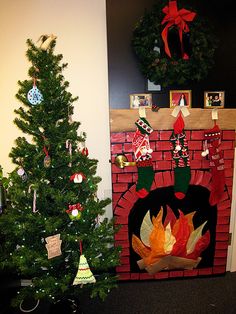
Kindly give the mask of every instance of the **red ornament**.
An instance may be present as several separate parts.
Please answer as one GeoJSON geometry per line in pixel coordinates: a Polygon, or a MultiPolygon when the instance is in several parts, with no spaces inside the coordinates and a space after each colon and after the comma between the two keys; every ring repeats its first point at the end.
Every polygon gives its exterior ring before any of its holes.
{"type": "Polygon", "coordinates": [[[82,181],[86,179],[85,175],[81,172],[73,174],[70,178],[70,181],[74,181],[74,183],[82,183],[82,181]]]}
{"type": "Polygon", "coordinates": [[[81,152],[83,155],[88,156],[89,152],[88,154],[88,150],[87,147],[84,147],[81,152]]]}
{"type": "Polygon", "coordinates": [[[65,211],[68,213],[72,213],[72,211],[77,209],[78,211],[82,211],[83,210],[83,206],[79,203],[71,205],[69,205],[69,209],[65,211]]]}

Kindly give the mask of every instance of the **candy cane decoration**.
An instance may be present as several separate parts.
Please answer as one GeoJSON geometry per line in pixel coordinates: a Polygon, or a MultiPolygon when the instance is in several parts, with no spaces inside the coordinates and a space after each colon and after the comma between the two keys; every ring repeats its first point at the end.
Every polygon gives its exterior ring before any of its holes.
{"type": "MultiPolygon", "coordinates": [[[[68,149],[69,150],[70,160],[72,160],[72,145],[70,141],[71,140],[66,140],[66,149],[68,149]]],[[[72,162],[70,161],[68,165],[70,167],[72,167],[72,162]]]]}
{"type": "MultiPolygon", "coordinates": [[[[33,213],[39,212],[38,211],[36,208],[37,191],[34,187],[33,198],[33,211],[32,209],[33,213]]],[[[31,188],[32,188],[35,186],[32,184],[29,186],[28,193],[31,193],[31,188]]]]}

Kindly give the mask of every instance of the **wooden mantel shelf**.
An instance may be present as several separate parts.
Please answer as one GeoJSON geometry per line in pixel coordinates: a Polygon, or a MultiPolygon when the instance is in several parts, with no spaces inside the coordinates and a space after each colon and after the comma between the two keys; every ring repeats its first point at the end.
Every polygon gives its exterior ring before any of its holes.
{"type": "MultiPolygon", "coordinates": [[[[110,124],[111,132],[135,131],[136,128],[135,123],[139,116],[138,110],[134,109],[110,109],[110,124]]],[[[185,130],[192,130],[207,129],[213,127],[213,123],[211,115],[212,111],[211,109],[189,108],[190,115],[184,118],[185,124],[185,130]]],[[[169,108],[160,108],[158,112],[154,112],[150,109],[146,109],[146,117],[153,129],[158,130],[169,130],[173,129],[173,124],[176,118],[171,115],[173,109],[169,108]]],[[[218,121],[217,123],[222,130],[236,130],[236,109],[218,109],[218,121]]]]}

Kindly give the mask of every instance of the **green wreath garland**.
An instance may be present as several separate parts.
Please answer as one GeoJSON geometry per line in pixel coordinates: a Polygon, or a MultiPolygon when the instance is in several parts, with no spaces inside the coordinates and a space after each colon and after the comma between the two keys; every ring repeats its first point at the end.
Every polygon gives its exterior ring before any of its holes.
{"type": "MultiPolygon", "coordinates": [[[[164,44],[161,35],[161,33],[164,27],[161,23],[165,15],[162,10],[169,2],[165,0],[154,5],[151,12],[146,12],[137,24],[133,32],[132,45],[138,60],[142,74],[153,83],[160,84],[164,87],[175,84],[182,85],[187,83],[190,81],[199,81],[206,77],[210,68],[214,65],[214,55],[217,44],[217,39],[208,23],[197,14],[193,21],[187,23],[190,31],[183,36],[188,36],[190,52],[188,61],[173,53],[171,58],[164,52],[164,44]],[[160,49],[155,49],[156,46],[160,49]]],[[[184,8],[191,11],[198,13],[187,5],[189,4],[183,4],[184,1],[177,1],[178,9],[184,8]]],[[[169,29],[169,33],[178,32],[177,27],[173,26],[169,29]]]]}

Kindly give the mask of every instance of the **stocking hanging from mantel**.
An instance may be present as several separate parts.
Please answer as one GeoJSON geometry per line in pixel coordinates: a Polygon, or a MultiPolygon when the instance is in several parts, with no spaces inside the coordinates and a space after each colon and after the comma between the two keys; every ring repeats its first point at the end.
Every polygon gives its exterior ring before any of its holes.
{"type": "Polygon", "coordinates": [[[152,161],[152,150],[150,147],[149,139],[149,135],[153,132],[153,130],[148,121],[144,117],[140,117],[135,123],[137,127],[132,143],[132,146],[135,157],[136,164],[138,169],[138,179],[136,187],[136,192],[139,197],[142,198],[146,197],[149,193],[154,177],[154,173],[152,161]]]}
{"type": "Polygon", "coordinates": [[[221,140],[221,131],[218,125],[216,123],[213,128],[204,131],[204,141],[203,145],[204,151],[202,152],[202,156],[205,157],[209,154],[210,165],[212,177],[212,186],[210,194],[209,202],[211,206],[216,205],[220,200],[224,191],[225,181],[224,164],[223,153],[220,148],[221,140]]]}
{"type": "Polygon", "coordinates": [[[173,131],[170,138],[173,163],[174,171],[174,191],[176,198],[180,199],[184,198],[188,189],[189,183],[191,177],[191,173],[189,159],[188,144],[185,133],[184,128],[184,121],[180,112],[173,126],[173,131]]]}

